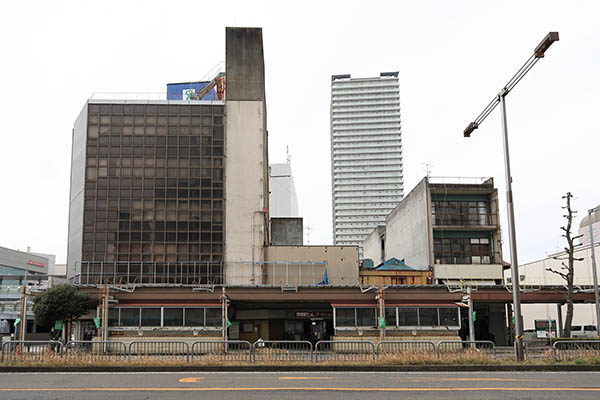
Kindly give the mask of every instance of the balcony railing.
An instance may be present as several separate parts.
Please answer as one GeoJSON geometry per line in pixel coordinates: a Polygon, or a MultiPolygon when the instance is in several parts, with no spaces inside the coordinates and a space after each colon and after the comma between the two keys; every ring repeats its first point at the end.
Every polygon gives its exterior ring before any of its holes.
{"type": "Polygon", "coordinates": [[[324,262],[172,262],[80,262],[76,267],[75,284],[86,285],[122,285],[189,286],[256,286],[279,287],[316,286],[328,284],[326,272],[328,265],[324,262]]]}

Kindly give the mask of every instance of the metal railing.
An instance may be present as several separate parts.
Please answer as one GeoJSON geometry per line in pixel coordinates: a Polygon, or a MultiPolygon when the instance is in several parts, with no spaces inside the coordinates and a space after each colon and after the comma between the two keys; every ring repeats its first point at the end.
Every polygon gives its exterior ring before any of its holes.
{"type": "Polygon", "coordinates": [[[436,347],[435,343],[428,341],[379,341],[376,346],[376,352],[378,356],[382,354],[391,353],[391,354],[406,353],[427,353],[436,354],[436,347]]]}
{"type": "Polygon", "coordinates": [[[264,286],[268,287],[301,286],[310,286],[325,285],[324,278],[327,266],[326,262],[229,262],[102,262],[85,261],[77,264],[75,279],[75,284],[86,285],[143,285],[212,286],[264,286]]]}
{"type": "Polygon", "coordinates": [[[57,341],[7,341],[2,344],[2,348],[0,362],[25,361],[47,361],[53,358],[62,356],[63,344],[57,341]]]}
{"type": "Polygon", "coordinates": [[[230,341],[216,340],[214,341],[197,341],[192,343],[191,352],[191,358],[192,362],[197,361],[202,361],[211,362],[215,361],[238,362],[252,362],[252,344],[247,341],[230,341]]]}
{"type": "MultiPolygon", "coordinates": [[[[313,346],[309,341],[266,341],[260,340],[253,343],[241,340],[207,340],[190,343],[183,341],[134,341],[128,344],[120,341],[71,341],[64,345],[57,341],[11,341],[3,343],[1,350],[1,362],[5,363],[34,361],[61,363],[75,362],[115,361],[124,362],[139,361],[158,362],[162,361],[207,363],[220,362],[252,363],[259,362],[269,363],[288,362],[371,362],[377,360],[385,363],[395,359],[401,360],[405,357],[418,356],[421,361],[427,361],[427,357],[438,359],[471,354],[488,357],[501,358],[508,356],[514,357],[514,353],[497,352],[494,343],[490,341],[441,341],[436,344],[430,341],[380,341],[375,343],[370,341],[336,340],[319,341],[313,346]]],[[[553,358],[557,361],[579,359],[589,357],[600,357],[600,340],[574,340],[572,341],[558,341],[544,351],[539,351],[535,358],[553,358]]]]}
{"type": "Polygon", "coordinates": [[[315,348],[314,360],[318,362],[329,361],[371,361],[376,359],[375,346],[373,342],[367,341],[341,341],[335,340],[333,341],[320,341],[316,343],[315,348]]]}
{"type": "Polygon", "coordinates": [[[454,354],[464,352],[472,351],[476,351],[481,352],[487,355],[496,355],[496,349],[495,345],[492,341],[478,340],[473,341],[442,341],[438,342],[437,347],[438,358],[443,354],[453,353],[454,354]]]}
{"type": "Polygon", "coordinates": [[[252,347],[253,361],[266,362],[295,361],[313,361],[313,346],[311,342],[307,341],[266,341],[260,340],[253,343],[252,347]]]}
{"type": "Polygon", "coordinates": [[[570,340],[566,341],[557,341],[553,343],[552,350],[553,356],[556,361],[570,360],[585,357],[600,357],[600,340],[570,340]]]}
{"type": "Polygon", "coordinates": [[[128,351],[126,343],[117,341],[69,341],[64,347],[64,355],[66,358],[92,361],[103,360],[108,361],[123,360],[128,358],[128,351]]]}
{"type": "Polygon", "coordinates": [[[129,343],[128,352],[128,359],[131,360],[133,356],[137,358],[148,357],[158,357],[162,359],[170,359],[185,358],[188,363],[190,360],[190,347],[188,342],[182,341],[134,341],[129,343]]]}
{"type": "Polygon", "coordinates": [[[152,103],[158,101],[163,101],[168,104],[168,103],[179,104],[183,101],[190,104],[209,104],[220,105],[224,104],[223,100],[196,100],[190,97],[189,99],[183,99],[181,92],[177,94],[182,98],[174,99],[168,99],[175,93],[167,92],[93,92],[89,98],[99,104],[102,101],[121,101],[126,102],[128,101],[135,104],[144,103],[152,103]]]}

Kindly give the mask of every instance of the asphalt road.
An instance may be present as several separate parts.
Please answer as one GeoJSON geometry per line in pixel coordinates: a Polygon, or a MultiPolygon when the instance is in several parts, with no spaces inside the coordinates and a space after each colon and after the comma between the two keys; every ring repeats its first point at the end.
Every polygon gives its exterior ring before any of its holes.
{"type": "Polygon", "coordinates": [[[244,400],[259,399],[296,399],[319,398],[347,400],[352,399],[388,399],[392,398],[427,399],[600,399],[600,372],[466,372],[462,373],[388,372],[280,372],[256,372],[168,373],[0,373],[0,399],[215,399],[224,400],[244,398],[244,400]]]}

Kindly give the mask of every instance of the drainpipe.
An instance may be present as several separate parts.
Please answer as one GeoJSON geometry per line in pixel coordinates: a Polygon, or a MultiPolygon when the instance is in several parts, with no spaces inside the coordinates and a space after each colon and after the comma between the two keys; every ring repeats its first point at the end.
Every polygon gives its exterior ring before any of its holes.
{"type": "Polygon", "coordinates": [[[255,217],[256,213],[262,213],[262,211],[258,211],[256,210],[252,213],[251,220],[251,256],[252,260],[251,271],[252,276],[251,277],[251,284],[255,285],[256,284],[255,273],[255,217]]]}

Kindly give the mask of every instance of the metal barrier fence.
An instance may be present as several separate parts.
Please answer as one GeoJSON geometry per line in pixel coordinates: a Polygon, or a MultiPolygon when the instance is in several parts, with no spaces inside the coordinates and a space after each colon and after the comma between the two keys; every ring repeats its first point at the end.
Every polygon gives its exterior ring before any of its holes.
{"type": "Polygon", "coordinates": [[[74,358],[84,360],[95,361],[99,360],[112,361],[123,360],[128,357],[127,345],[123,342],[113,341],[69,341],[64,347],[64,355],[68,358],[74,358]]]}
{"type": "Polygon", "coordinates": [[[60,357],[63,349],[62,343],[57,341],[9,341],[3,343],[1,353],[0,362],[23,361],[47,361],[55,357],[60,357]]]}
{"type": "MultiPolygon", "coordinates": [[[[195,341],[191,345],[184,341],[132,341],[128,346],[122,341],[71,341],[65,345],[57,341],[11,341],[3,343],[1,349],[1,362],[22,362],[31,361],[56,362],[109,360],[114,361],[135,361],[146,360],[153,362],[164,360],[172,360],[186,362],[279,362],[370,361],[379,360],[383,362],[388,361],[392,358],[408,355],[432,356],[438,358],[475,352],[490,357],[502,357],[507,354],[497,352],[494,343],[490,341],[441,341],[436,345],[429,341],[380,341],[375,344],[369,341],[318,341],[314,347],[309,341],[258,341],[252,344],[247,341],[214,341],[195,341]]],[[[558,361],[587,357],[600,357],[600,340],[556,341],[552,348],[540,349],[536,358],[553,358],[558,361]]]]}
{"type": "Polygon", "coordinates": [[[600,340],[574,340],[572,341],[556,341],[552,347],[553,356],[556,361],[561,361],[584,357],[600,357],[600,340]]]}
{"type": "Polygon", "coordinates": [[[143,357],[157,357],[165,359],[175,359],[184,357],[188,363],[190,359],[190,348],[189,343],[182,341],[134,341],[129,344],[128,355],[130,361],[132,356],[143,357]]]}
{"type": "Polygon", "coordinates": [[[214,361],[245,362],[252,362],[252,344],[247,341],[228,341],[216,340],[214,341],[199,341],[192,343],[191,352],[191,361],[206,361],[210,362],[214,361]]]}
{"type": "Polygon", "coordinates": [[[315,351],[314,360],[318,362],[327,361],[370,361],[376,359],[375,345],[369,341],[320,341],[315,344],[315,351]]]}
{"type": "Polygon", "coordinates": [[[385,354],[391,354],[395,355],[408,353],[413,354],[431,354],[435,356],[437,354],[436,349],[436,345],[430,341],[379,341],[376,346],[376,352],[378,356],[385,354]]]}
{"type": "Polygon", "coordinates": [[[307,341],[264,341],[260,340],[253,343],[252,347],[253,361],[265,362],[280,361],[313,361],[313,346],[311,342],[307,341]]]}
{"type": "Polygon", "coordinates": [[[438,342],[437,347],[438,358],[443,354],[447,354],[451,353],[454,354],[464,352],[472,351],[476,351],[481,352],[487,355],[496,355],[496,349],[495,345],[492,341],[488,341],[482,340],[480,341],[477,340],[473,341],[442,341],[438,342]]]}

